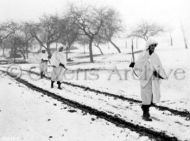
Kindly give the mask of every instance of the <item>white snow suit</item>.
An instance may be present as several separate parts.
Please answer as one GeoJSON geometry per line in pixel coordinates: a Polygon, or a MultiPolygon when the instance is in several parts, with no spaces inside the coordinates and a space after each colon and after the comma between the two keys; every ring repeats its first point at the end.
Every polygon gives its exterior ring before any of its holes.
{"type": "Polygon", "coordinates": [[[51,80],[54,81],[59,81],[61,82],[63,78],[64,69],[61,65],[60,67],[60,63],[66,66],[66,57],[64,53],[65,52],[60,52],[56,51],[52,56],[50,61],[52,66],[53,66],[53,69],[51,73],[51,80]]]}
{"type": "Polygon", "coordinates": [[[40,72],[44,73],[42,74],[47,74],[48,62],[48,54],[46,53],[41,53],[40,56],[40,72]]]}
{"type": "Polygon", "coordinates": [[[141,90],[141,94],[142,104],[145,105],[149,105],[152,103],[150,102],[157,103],[160,101],[161,94],[160,96],[160,79],[154,76],[152,72],[157,71],[160,75],[162,77],[165,79],[167,78],[166,74],[163,68],[160,60],[158,55],[155,53],[154,53],[150,55],[148,51],[146,51],[140,55],[138,59],[135,63],[134,70],[138,73],[139,77],[141,90]]]}

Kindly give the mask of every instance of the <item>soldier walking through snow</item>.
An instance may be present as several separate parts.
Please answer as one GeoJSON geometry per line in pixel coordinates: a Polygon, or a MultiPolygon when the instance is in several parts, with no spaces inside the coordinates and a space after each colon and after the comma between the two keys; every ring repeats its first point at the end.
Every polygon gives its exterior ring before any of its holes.
{"type": "Polygon", "coordinates": [[[40,75],[42,79],[45,75],[46,73],[47,75],[48,61],[48,55],[46,51],[47,50],[42,49],[42,51],[40,57],[40,75]]]}
{"type": "Polygon", "coordinates": [[[147,41],[145,51],[141,54],[136,62],[132,62],[130,65],[130,67],[134,67],[134,70],[138,72],[139,76],[141,92],[142,106],[141,106],[143,113],[143,119],[147,121],[152,121],[152,119],[150,117],[149,109],[151,105],[159,102],[160,100],[160,79],[166,79],[167,77],[165,72],[163,68],[160,60],[158,55],[155,52],[154,54],[155,47],[156,47],[158,43],[152,40],[148,40],[150,41],[147,41]]]}
{"type": "Polygon", "coordinates": [[[54,54],[52,56],[50,62],[51,60],[51,64],[53,68],[53,69],[51,73],[51,88],[55,87],[54,86],[54,82],[57,82],[58,86],[58,89],[62,89],[61,86],[61,82],[63,78],[64,69],[66,69],[66,57],[64,51],[63,53],[63,49],[65,48],[61,47],[57,50],[59,51],[54,52],[54,54]]]}

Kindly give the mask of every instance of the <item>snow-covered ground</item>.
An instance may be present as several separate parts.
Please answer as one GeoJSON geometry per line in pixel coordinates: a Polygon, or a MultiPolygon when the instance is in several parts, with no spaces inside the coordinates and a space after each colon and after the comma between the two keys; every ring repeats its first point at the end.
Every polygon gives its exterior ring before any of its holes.
{"type": "Polygon", "coordinates": [[[22,79],[23,78],[29,82],[39,87],[43,87],[43,88],[63,97],[94,108],[109,113],[109,114],[114,116],[116,115],[123,119],[136,125],[140,125],[153,130],[161,132],[161,131],[165,132],[169,135],[171,136],[175,136],[181,140],[190,139],[189,135],[190,133],[189,129],[190,125],[189,121],[184,118],[178,117],[180,116],[175,116],[169,112],[165,112],[157,110],[154,108],[152,108],[151,113],[154,122],[144,122],[141,118],[142,113],[140,107],[138,103],[131,103],[126,101],[120,100],[113,98],[106,97],[102,95],[97,95],[94,93],[90,93],[87,91],[76,88],[69,86],[63,85],[64,90],[51,89],[49,86],[49,81],[47,80],[39,80],[37,81],[30,79],[26,72],[22,75],[22,79]]]}
{"type": "MultiPolygon", "coordinates": [[[[102,56],[95,57],[95,63],[80,63],[83,62],[87,62],[89,61],[87,57],[76,59],[74,63],[67,66],[69,70],[64,73],[63,81],[71,82],[73,83],[91,87],[100,90],[113,93],[117,95],[122,95],[126,97],[131,97],[140,100],[140,95],[139,82],[134,75],[132,71],[128,66],[131,60],[131,54],[121,53],[123,54],[110,54],[102,56]],[[83,71],[78,70],[82,69],[83,71]],[[90,71],[88,70],[93,69],[90,71]]],[[[190,84],[190,67],[189,63],[190,55],[190,50],[183,49],[179,48],[165,47],[167,48],[157,48],[156,51],[159,56],[168,75],[169,79],[167,80],[163,80],[161,84],[161,90],[162,96],[160,105],[170,106],[175,109],[179,109],[190,111],[190,87],[188,87],[190,84]]],[[[32,71],[39,71],[39,64],[27,64],[25,65],[20,65],[21,68],[29,70],[31,68],[32,71]],[[32,68],[33,65],[37,68],[32,68]]],[[[50,77],[51,68],[49,66],[48,74],[50,77]]],[[[138,57],[138,53],[136,57],[138,57]]]]}
{"type": "Polygon", "coordinates": [[[93,141],[99,140],[108,141],[114,141],[137,140],[137,139],[144,140],[148,140],[148,137],[139,137],[138,134],[127,129],[119,128],[112,124],[106,121],[101,119],[96,119],[98,117],[87,114],[85,114],[81,111],[68,106],[61,103],[40,93],[38,93],[29,89],[23,85],[18,83],[6,76],[0,75],[0,92],[1,90],[0,99],[0,140],[3,141],[47,141],[45,140],[54,141],[93,141]]]}
{"type": "MultiPolygon", "coordinates": [[[[74,109],[74,113],[67,110],[72,108],[58,102],[39,93],[33,91],[17,83],[9,77],[1,75],[0,85],[2,90],[0,105],[0,116],[3,116],[0,122],[3,132],[0,132],[2,137],[18,137],[24,140],[28,139],[33,140],[40,138],[40,140],[60,140],[64,139],[69,140],[79,140],[83,141],[88,140],[118,140],[122,141],[127,140],[145,140],[149,138],[145,137],[139,137],[138,132],[133,132],[125,128],[116,127],[112,124],[91,115],[86,115],[84,116],[80,110],[74,109]]],[[[174,136],[181,140],[190,140],[190,133],[189,129],[190,125],[188,118],[181,117],[173,114],[167,111],[161,111],[155,108],[151,108],[151,114],[153,121],[149,123],[145,122],[141,119],[142,112],[138,103],[132,103],[118,99],[116,99],[93,93],[69,86],[63,84],[63,90],[51,89],[49,80],[45,79],[41,79],[37,76],[32,74],[30,75],[24,71],[22,71],[21,78],[32,84],[43,88],[65,98],[76,101],[107,113],[112,116],[116,115],[126,121],[137,124],[152,130],[165,132],[167,135],[174,136]]],[[[88,63],[89,59],[87,56],[81,53],[77,55],[73,55],[74,62],[70,63],[67,67],[69,70],[65,73],[63,81],[85,86],[117,95],[121,95],[125,97],[140,100],[140,94],[139,83],[136,77],[133,76],[132,71],[128,66],[131,60],[131,55],[126,51],[125,53],[117,54],[113,54],[99,55],[95,57],[95,63],[88,63]]],[[[158,54],[169,77],[168,80],[161,81],[161,89],[162,97],[159,105],[174,109],[181,111],[190,111],[190,81],[190,67],[189,63],[190,55],[190,50],[176,47],[164,47],[155,49],[158,54]]],[[[37,72],[39,72],[38,64],[34,63],[32,64],[28,64],[16,65],[20,70],[11,70],[14,72],[24,70],[31,70],[37,72]]],[[[15,65],[1,65],[0,70],[8,70],[15,65]]],[[[51,69],[51,65],[48,69],[48,75],[50,75],[51,69]]]]}

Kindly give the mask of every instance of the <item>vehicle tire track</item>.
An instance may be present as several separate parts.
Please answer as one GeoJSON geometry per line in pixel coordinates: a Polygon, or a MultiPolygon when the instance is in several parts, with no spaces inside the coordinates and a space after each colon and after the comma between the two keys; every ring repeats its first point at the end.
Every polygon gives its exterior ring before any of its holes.
{"type": "Polygon", "coordinates": [[[12,75],[6,72],[1,70],[3,73],[7,73],[7,75],[13,78],[18,82],[23,84],[29,88],[36,91],[48,96],[57,100],[67,105],[81,110],[92,115],[94,115],[100,118],[110,122],[114,124],[119,127],[126,128],[127,128],[138,133],[143,136],[147,136],[151,139],[153,139],[159,141],[167,140],[168,141],[177,141],[179,140],[175,137],[172,137],[163,132],[156,131],[145,127],[128,122],[116,116],[114,116],[110,115],[103,111],[100,111],[91,107],[82,104],[72,100],[70,100],[58,95],[47,90],[34,85],[21,78],[16,78],[12,75]]]}
{"type": "MultiPolygon", "coordinates": [[[[92,88],[91,88],[87,86],[80,85],[69,82],[63,81],[62,83],[66,85],[68,85],[74,87],[80,88],[86,91],[94,92],[95,93],[102,94],[106,96],[113,97],[117,99],[125,100],[131,102],[138,103],[142,103],[140,102],[142,101],[131,98],[129,98],[119,95],[118,95],[111,93],[102,91],[92,88]]],[[[168,107],[155,105],[152,105],[152,107],[154,107],[161,111],[168,111],[172,113],[173,115],[177,115],[183,117],[185,117],[187,120],[190,119],[190,112],[188,111],[181,111],[173,109],[168,107]]],[[[34,74],[39,76],[40,74],[36,72],[32,71],[24,70],[23,71],[34,74]]],[[[46,76],[45,78],[51,80],[49,79],[51,78],[46,76]]]]}

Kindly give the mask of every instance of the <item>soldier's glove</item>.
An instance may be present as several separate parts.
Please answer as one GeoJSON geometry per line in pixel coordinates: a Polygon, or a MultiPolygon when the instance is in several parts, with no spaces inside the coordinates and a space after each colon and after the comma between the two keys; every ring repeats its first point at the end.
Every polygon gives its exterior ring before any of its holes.
{"type": "Polygon", "coordinates": [[[156,71],[154,71],[153,74],[155,77],[162,79],[165,79],[161,76],[160,75],[157,71],[156,71]]]}
{"type": "Polygon", "coordinates": [[[66,69],[65,65],[61,63],[58,65],[66,69]]]}
{"type": "Polygon", "coordinates": [[[129,67],[133,68],[135,64],[134,62],[131,62],[129,66],[129,67]]]}

